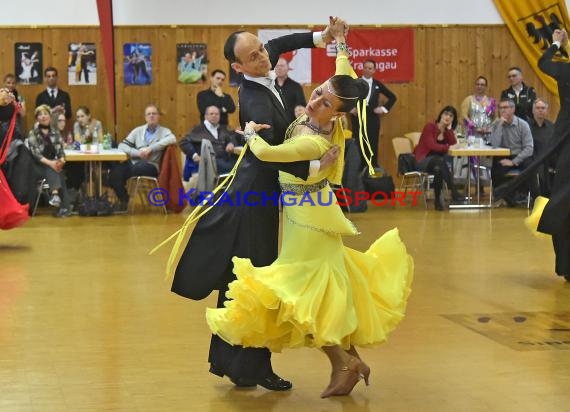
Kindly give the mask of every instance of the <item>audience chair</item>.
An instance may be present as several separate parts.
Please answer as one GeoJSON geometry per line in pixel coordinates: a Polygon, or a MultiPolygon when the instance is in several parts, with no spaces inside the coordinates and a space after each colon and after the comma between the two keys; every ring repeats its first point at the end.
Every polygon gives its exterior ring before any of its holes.
{"type": "MultiPolygon", "coordinates": [[[[511,179],[515,178],[519,176],[521,172],[520,170],[515,168],[511,170],[505,174],[505,177],[511,179]]],[[[532,195],[530,188],[529,189],[527,193],[527,209],[531,209],[532,195]]],[[[538,173],[536,175],[537,188],[541,187],[540,186],[540,179],[538,173]]]]}
{"type": "MultiPolygon", "coordinates": [[[[157,178],[145,176],[133,176],[127,180],[127,189],[129,196],[128,211],[131,215],[134,212],[136,199],[137,195],[144,207],[148,206],[155,208],[160,206],[152,206],[148,198],[149,194],[151,191],[160,187],[157,178]]],[[[161,206],[164,215],[168,213],[165,205],[161,206]]]]}
{"type": "Polygon", "coordinates": [[[34,206],[32,213],[32,217],[36,215],[37,210],[39,203],[41,195],[44,194],[49,200],[50,194],[50,188],[48,184],[46,179],[45,178],[38,181],[37,190],[37,194],[34,206]]]}
{"type": "Polygon", "coordinates": [[[412,144],[412,149],[415,149],[419,142],[421,134],[421,132],[410,132],[403,135],[408,139],[409,139],[412,144]]]}
{"type": "MultiPolygon", "coordinates": [[[[400,184],[400,190],[404,190],[405,195],[408,189],[422,192],[425,207],[427,210],[427,205],[426,192],[428,189],[429,174],[415,170],[411,171],[401,170],[398,166],[398,172],[401,177],[400,184]]],[[[412,154],[412,144],[410,140],[404,137],[396,137],[392,139],[392,143],[396,159],[397,166],[399,162],[400,155],[412,154]]]]}

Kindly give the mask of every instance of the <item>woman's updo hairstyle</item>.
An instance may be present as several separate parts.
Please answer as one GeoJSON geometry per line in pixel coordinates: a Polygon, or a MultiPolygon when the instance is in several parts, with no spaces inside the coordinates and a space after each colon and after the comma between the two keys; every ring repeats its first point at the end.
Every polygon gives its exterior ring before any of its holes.
{"type": "Polygon", "coordinates": [[[329,83],[332,89],[329,91],[341,100],[341,104],[337,111],[345,113],[350,111],[357,106],[357,102],[367,98],[369,91],[369,86],[367,82],[361,78],[355,79],[347,75],[336,75],[330,78],[329,83]]]}

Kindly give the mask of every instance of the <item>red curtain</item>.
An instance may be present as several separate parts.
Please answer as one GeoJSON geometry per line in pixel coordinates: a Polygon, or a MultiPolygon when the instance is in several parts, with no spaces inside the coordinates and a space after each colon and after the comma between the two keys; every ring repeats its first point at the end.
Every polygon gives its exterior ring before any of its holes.
{"type": "Polygon", "coordinates": [[[100,26],[101,40],[105,64],[104,66],[108,84],[110,101],[113,115],[113,130],[116,134],[116,107],[115,84],[114,55],[114,42],[113,19],[112,0],[97,0],[97,4],[100,26]]]}

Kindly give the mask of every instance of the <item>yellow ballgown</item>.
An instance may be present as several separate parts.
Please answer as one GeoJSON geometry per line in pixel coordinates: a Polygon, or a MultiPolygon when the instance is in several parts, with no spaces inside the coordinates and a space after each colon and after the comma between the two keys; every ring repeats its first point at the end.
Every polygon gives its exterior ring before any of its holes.
{"type": "MultiPolygon", "coordinates": [[[[339,160],[334,166],[304,180],[283,172],[279,172],[279,180],[284,193],[282,248],[276,261],[268,267],[254,267],[249,258],[233,257],[235,280],[230,283],[227,296],[232,299],[226,302],[224,308],[207,308],[206,316],[211,331],[230,344],[248,347],[266,347],[273,352],[280,352],[283,348],[312,347],[340,345],[347,350],[351,345],[368,346],[381,343],[403,318],[413,276],[413,261],[400,238],[397,228],[390,230],[378,239],[363,253],[344,246],[341,235],[355,235],[359,232],[344,215],[337,203],[328,182],[339,183],[342,176],[344,136],[340,120],[337,120],[331,141],[314,134],[295,135],[295,123],[289,128],[288,137],[282,145],[272,146],[256,135],[249,143],[250,149],[261,161],[282,162],[318,159],[336,143],[342,148],[339,160]]],[[[337,75],[347,73],[348,58],[337,57],[337,75]]]]}

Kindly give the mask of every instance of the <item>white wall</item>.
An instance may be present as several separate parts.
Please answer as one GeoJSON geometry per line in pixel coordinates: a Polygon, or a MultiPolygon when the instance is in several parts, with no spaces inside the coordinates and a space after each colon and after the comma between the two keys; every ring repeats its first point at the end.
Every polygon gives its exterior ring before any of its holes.
{"type": "MultiPolygon", "coordinates": [[[[396,24],[400,25],[431,24],[503,24],[492,0],[362,0],[351,2],[344,0],[330,0],[326,2],[322,0],[214,0],[209,2],[202,0],[113,0],[115,25],[226,25],[247,24],[262,25],[325,24],[329,15],[338,15],[348,20],[350,24],[396,24]]],[[[26,0],[22,3],[15,1],[4,1],[0,18],[0,25],[98,25],[96,0],[26,0]]]]}
{"type": "Polygon", "coordinates": [[[261,24],[281,25],[286,24],[326,24],[328,15],[337,15],[347,19],[350,24],[466,24],[478,24],[482,23],[501,24],[502,20],[497,12],[492,0],[361,0],[357,1],[335,0],[210,0],[211,6],[196,6],[207,3],[199,0],[114,0],[114,14],[116,24],[204,24],[208,25],[261,24]]]}
{"type": "MultiPolygon", "coordinates": [[[[325,24],[329,15],[338,15],[348,20],[350,24],[360,24],[364,25],[381,24],[411,25],[422,24],[503,24],[492,0],[362,0],[351,2],[344,0],[212,0],[208,2],[203,0],[113,0],[115,25],[226,25],[247,24],[262,25],[325,24]]],[[[98,25],[96,0],[26,0],[22,3],[5,0],[0,15],[0,25],[98,25]]],[[[567,8],[570,0],[566,0],[567,8]]]]}

